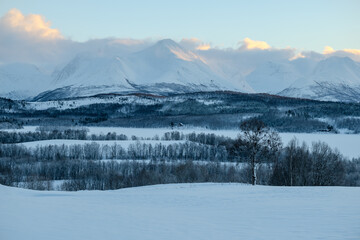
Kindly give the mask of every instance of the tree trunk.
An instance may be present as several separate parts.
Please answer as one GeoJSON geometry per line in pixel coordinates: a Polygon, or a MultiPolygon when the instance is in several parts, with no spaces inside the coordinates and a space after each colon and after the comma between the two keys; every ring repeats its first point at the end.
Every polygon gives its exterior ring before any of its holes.
{"type": "Polygon", "coordinates": [[[256,185],[256,178],[255,163],[255,156],[252,156],[251,169],[252,167],[252,185],[256,185]]]}
{"type": "Polygon", "coordinates": [[[292,162],[293,160],[291,155],[290,158],[290,186],[293,186],[293,169],[292,162]]]}

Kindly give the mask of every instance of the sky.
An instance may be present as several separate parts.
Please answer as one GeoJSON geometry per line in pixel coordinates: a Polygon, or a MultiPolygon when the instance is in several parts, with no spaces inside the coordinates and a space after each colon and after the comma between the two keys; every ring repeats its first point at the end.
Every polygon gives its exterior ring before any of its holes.
{"type": "Polygon", "coordinates": [[[18,0],[0,0],[0,16],[4,16],[10,10],[15,8],[24,15],[35,14],[41,15],[46,21],[51,23],[51,28],[58,29],[62,36],[73,41],[85,42],[91,39],[110,38],[155,39],[170,38],[178,42],[184,38],[198,38],[214,47],[225,48],[236,48],[243,39],[247,38],[264,41],[273,47],[282,48],[290,47],[305,51],[313,51],[322,52],[325,46],[330,46],[334,49],[360,49],[360,19],[359,15],[360,1],[356,0],[304,0],[300,1],[276,0],[257,0],[251,1],[229,0],[220,1],[188,0],[175,1],[163,0],[142,1],[138,0],[124,1],[64,0],[60,1],[18,0]]]}
{"type": "Polygon", "coordinates": [[[300,58],[310,58],[316,61],[332,56],[347,56],[360,63],[360,18],[358,12],[360,0],[304,0],[300,1],[272,0],[256,0],[252,1],[228,0],[219,1],[189,0],[176,1],[162,0],[142,1],[138,0],[124,1],[64,0],[60,1],[20,0],[0,0],[0,64],[19,62],[44,66],[50,71],[81,53],[88,52],[121,56],[142,50],[159,40],[169,38],[175,41],[188,50],[196,52],[210,61],[221,58],[232,63],[236,59],[243,59],[235,62],[243,65],[249,62],[260,63],[266,61],[290,61],[300,58]]]}

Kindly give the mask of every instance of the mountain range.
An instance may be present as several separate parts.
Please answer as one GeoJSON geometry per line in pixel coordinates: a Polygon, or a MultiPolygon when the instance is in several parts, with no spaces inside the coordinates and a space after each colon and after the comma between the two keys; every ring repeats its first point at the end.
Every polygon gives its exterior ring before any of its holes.
{"type": "Polygon", "coordinates": [[[210,59],[200,51],[192,51],[169,39],[165,39],[157,42],[151,46],[136,52],[111,53],[81,53],[62,66],[57,68],[52,74],[46,74],[34,65],[21,63],[5,64],[0,65],[0,96],[15,99],[29,99],[41,101],[113,93],[125,94],[138,92],[165,95],[176,93],[225,90],[252,93],[267,93],[293,97],[338,101],[360,101],[360,63],[346,57],[330,57],[316,61],[309,58],[299,58],[294,60],[280,61],[265,61],[247,72],[243,71],[241,64],[221,57],[210,59]]]}

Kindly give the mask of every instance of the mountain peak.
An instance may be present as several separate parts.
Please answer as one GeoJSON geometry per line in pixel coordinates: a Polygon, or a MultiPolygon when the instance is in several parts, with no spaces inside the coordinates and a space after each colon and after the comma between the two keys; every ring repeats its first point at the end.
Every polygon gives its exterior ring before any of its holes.
{"type": "Polygon", "coordinates": [[[169,48],[181,48],[180,45],[171,39],[163,39],[159,41],[155,44],[155,46],[159,46],[169,48]]]}
{"type": "Polygon", "coordinates": [[[359,64],[352,60],[351,58],[347,57],[342,57],[334,56],[323,60],[319,62],[318,67],[314,70],[318,72],[326,71],[330,71],[334,73],[336,72],[351,71],[356,71],[358,72],[360,67],[359,64]]]}
{"type": "MultiPolygon", "coordinates": [[[[189,50],[185,49],[177,43],[174,41],[170,39],[164,39],[159,41],[149,48],[146,49],[138,53],[137,55],[154,56],[155,56],[160,59],[169,59],[167,60],[174,58],[189,62],[196,61],[200,61],[204,63],[205,63],[205,60],[203,59],[198,55],[189,50]]],[[[148,58],[150,57],[146,57],[144,58],[148,58]]]]}
{"type": "Polygon", "coordinates": [[[350,58],[348,57],[333,56],[328,58],[327,58],[319,62],[318,66],[321,67],[326,67],[334,69],[339,69],[345,67],[347,67],[346,68],[350,66],[354,67],[358,64],[350,58]]]}

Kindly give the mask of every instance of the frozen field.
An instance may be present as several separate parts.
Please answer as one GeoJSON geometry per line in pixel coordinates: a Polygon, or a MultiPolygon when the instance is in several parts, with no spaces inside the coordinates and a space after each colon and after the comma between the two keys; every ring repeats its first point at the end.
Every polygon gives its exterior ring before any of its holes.
{"type": "MultiPolygon", "coordinates": [[[[311,133],[280,133],[284,145],[287,145],[289,141],[295,137],[298,139],[300,144],[304,141],[309,145],[313,142],[321,141],[327,143],[331,147],[335,149],[336,148],[345,156],[349,158],[360,157],[360,149],[359,145],[360,141],[360,134],[351,134],[311,133]]],[[[187,134],[194,132],[199,133],[212,133],[229,137],[234,138],[238,137],[239,131],[237,130],[212,130],[201,128],[176,128],[172,130],[171,128],[133,128],[111,127],[88,127],[89,131],[89,134],[106,134],[109,132],[115,132],[118,134],[124,134],[131,138],[131,136],[146,138],[153,138],[156,134],[161,138],[165,132],[178,131],[187,134]]],[[[36,126],[27,126],[23,129],[11,130],[9,131],[17,131],[21,132],[34,131],[36,130],[36,126]]],[[[121,144],[126,144],[125,142],[121,144]]]]}
{"type": "Polygon", "coordinates": [[[50,192],[44,192],[0,186],[0,239],[5,240],[34,239],[40,240],[87,239],[128,239],[174,239],[278,239],[360,239],[360,208],[358,202],[360,198],[360,188],[332,187],[281,187],[255,186],[236,184],[213,184],[181,184],[159,185],[110,191],[50,192]]]}

